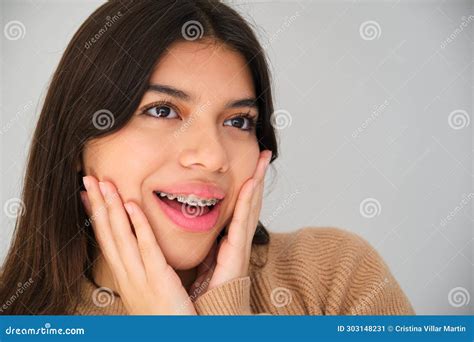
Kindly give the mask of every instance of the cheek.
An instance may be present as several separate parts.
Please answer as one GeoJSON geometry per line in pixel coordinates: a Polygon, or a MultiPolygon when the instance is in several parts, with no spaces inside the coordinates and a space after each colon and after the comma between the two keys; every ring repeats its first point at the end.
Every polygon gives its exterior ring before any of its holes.
{"type": "Polygon", "coordinates": [[[231,170],[229,170],[231,181],[229,190],[231,199],[228,204],[226,219],[230,220],[236,204],[240,191],[245,183],[251,178],[253,177],[256,169],[260,153],[257,143],[249,144],[244,149],[241,145],[235,152],[231,154],[232,156],[231,170]]]}
{"type": "Polygon", "coordinates": [[[256,169],[260,153],[258,145],[256,141],[255,142],[251,142],[246,144],[241,144],[235,147],[235,151],[230,154],[232,157],[232,172],[235,176],[235,184],[239,189],[245,181],[253,176],[256,169]]]}
{"type": "Polygon", "coordinates": [[[104,180],[112,182],[117,188],[121,196],[124,201],[133,200],[139,203],[141,202],[141,185],[149,173],[156,169],[157,165],[156,159],[161,153],[157,150],[156,146],[142,135],[132,135],[125,131],[121,131],[111,136],[95,140],[91,143],[86,145],[83,155],[85,173],[93,176],[100,180],[104,180]]]}

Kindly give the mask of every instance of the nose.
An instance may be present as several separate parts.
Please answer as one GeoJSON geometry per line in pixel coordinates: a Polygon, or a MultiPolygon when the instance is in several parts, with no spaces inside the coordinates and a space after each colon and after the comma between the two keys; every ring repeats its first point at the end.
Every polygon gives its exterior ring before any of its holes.
{"type": "Polygon", "coordinates": [[[219,136],[218,131],[214,124],[209,119],[209,125],[204,122],[191,124],[185,132],[184,131],[179,140],[181,146],[179,154],[179,159],[181,166],[189,168],[197,168],[211,172],[216,172],[225,173],[229,168],[229,162],[225,146],[219,136]]]}

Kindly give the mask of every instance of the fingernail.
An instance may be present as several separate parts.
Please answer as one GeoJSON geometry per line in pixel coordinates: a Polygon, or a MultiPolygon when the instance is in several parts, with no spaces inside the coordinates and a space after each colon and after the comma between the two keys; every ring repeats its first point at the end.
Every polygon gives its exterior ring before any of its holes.
{"type": "Polygon", "coordinates": [[[83,182],[86,189],[89,190],[88,188],[89,186],[89,181],[87,177],[88,176],[84,176],[83,178],[83,182]]]}
{"type": "Polygon", "coordinates": [[[128,203],[125,203],[124,205],[126,209],[129,214],[133,214],[134,211],[133,206],[128,203]]]}
{"type": "Polygon", "coordinates": [[[103,182],[99,182],[99,185],[102,195],[105,196],[107,192],[106,186],[103,182]]]}

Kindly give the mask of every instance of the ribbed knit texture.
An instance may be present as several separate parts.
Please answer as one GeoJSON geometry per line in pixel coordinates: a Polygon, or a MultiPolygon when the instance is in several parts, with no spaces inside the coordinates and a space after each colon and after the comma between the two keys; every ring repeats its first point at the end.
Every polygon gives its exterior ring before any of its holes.
{"type": "MultiPolygon", "coordinates": [[[[336,227],[305,227],[290,233],[270,233],[270,243],[262,246],[253,245],[248,276],[230,280],[200,295],[193,303],[199,315],[241,315],[258,314],[281,315],[414,315],[415,313],[408,299],[378,252],[363,238],[354,233],[336,227]]],[[[84,277],[82,281],[82,295],[75,313],[82,315],[126,315],[127,312],[119,296],[109,296],[109,300],[105,302],[98,298],[98,290],[94,283],[84,277]]]]}

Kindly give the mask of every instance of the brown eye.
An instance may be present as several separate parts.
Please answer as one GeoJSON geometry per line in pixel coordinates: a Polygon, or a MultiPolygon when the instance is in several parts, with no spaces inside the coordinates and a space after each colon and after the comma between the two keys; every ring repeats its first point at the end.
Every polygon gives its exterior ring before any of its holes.
{"type": "Polygon", "coordinates": [[[168,106],[164,105],[158,105],[160,106],[155,106],[148,109],[144,112],[148,115],[159,118],[174,118],[178,117],[178,116],[175,110],[168,106]]]}
{"type": "Polygon", "coordinates": [[[244,116],[239,116],[226,120],[223,125],[230,126],[240,129],[244,131],[250,131],[254,127],[255,119],[250,117],[244,116]],[[225,123],[230,121],[230,125],[225,123]]]}

